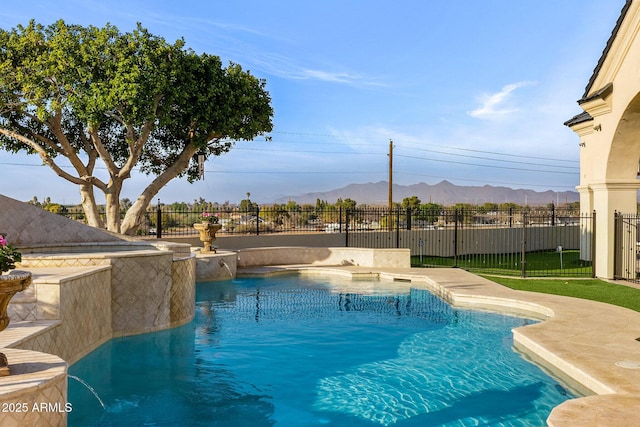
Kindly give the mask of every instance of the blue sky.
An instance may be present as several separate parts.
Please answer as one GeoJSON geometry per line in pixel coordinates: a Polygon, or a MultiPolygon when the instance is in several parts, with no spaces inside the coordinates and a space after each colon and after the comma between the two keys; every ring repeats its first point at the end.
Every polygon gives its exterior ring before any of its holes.
{"type": "MultiPolygon", "coordinates": [[[[6,30],[33,19],[45,25],[62,18],[68,23],[102,26],[109,21],[123,31],[131,31],[137,22],[171,42],[183,36],[188,47],[241,64],[255,75],[266,79],[275,112],[272,141],[239,142],[231,152],[207,162],[204,181],[192,184],[176,179],[157,195],[163,202],[188,201],[201,197],[213,201],[237,203],[250,191],[252,201],[268,202],[279,196],[331,190],[349,184],[387,180],[389,139],[394,141],[394,184],[435,183],[445,180],[461,185],[497,185],[538,190],[570,191],[579,183],[578,138],[562,123],[581,111],[575,101],[580,98],[624,4],[624,0],[485,0],[405,0],[245,1],[158,1],[25,0],[2,3],[0,26],[6,30]]],[[[0,166],[4,170],[0,193],[22,200],[48,197],[67,204],[80,202],[76,187],[58,178],[36,158],[0,152],[0,166]]],[[[150,177],[136,176],[124,185],[123,196],[135,199],[150,177]]]]}

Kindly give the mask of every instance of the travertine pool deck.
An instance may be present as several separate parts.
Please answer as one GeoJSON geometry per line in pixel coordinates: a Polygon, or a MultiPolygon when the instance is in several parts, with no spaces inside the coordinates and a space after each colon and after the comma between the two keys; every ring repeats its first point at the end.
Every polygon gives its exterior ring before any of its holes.
{"type": "Polygon", "coordinates": [[[620,307],[592,301],[546,294],[513,290],[459,269],[386,269],[356,267],[314,267],[299,265],[238,268],[238,277],[258,276],[298,271],[310,274],[334,273],[358,276],[374,275],[384,279],[410,280],[414,287],[425,287],[455,306],[522,313],[545,321],[513,330],[514,344],[518,350],[550,369],[560,377],[568,377],[595,395],[570,400],[554,408],[548,419],[549,427],[572,426],[591,427],[640,425],[640,343],[640,313],[620,307]]]}

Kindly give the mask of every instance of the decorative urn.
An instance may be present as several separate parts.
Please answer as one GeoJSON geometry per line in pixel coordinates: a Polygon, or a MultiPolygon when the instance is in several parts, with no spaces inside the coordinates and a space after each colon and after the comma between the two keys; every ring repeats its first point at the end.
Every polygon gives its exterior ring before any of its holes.
{"type": "MultiPolygon", "coordinates": [[[[31,272],[17,270],[13,270],[6,274],[0,274],[0,332],[6,329],[10,322],[10,318],[7,312],[8,305],[11,299],[16,293],[24,290],[31,284],[32,278],[31,272]]],[[[6,376],[10,374],[10,372],[7,359],[4,353],[0,353],[0,376],[6,376]]]]}
{"type": "Polygon", "coordinates": [[[199,223],[194,223],[194,227],[199,233],[199,237],[203,244],[203,248],[200,253],[214,253],[217,251],[212,247],[212,243],[216,240],[216,232],[222,228],[222,225],[217,223],[217,217],[212,216],[209,214],[203,214],[203,221],[199,223]]]}

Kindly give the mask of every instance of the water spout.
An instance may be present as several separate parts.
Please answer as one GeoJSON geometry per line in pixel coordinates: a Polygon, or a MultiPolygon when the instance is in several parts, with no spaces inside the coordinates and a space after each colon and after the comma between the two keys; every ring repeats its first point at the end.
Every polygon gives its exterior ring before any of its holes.
{"type": "Polygon", "coordinates": [[[105,411],[106,407],[102,400],[94,389],[83,380],[77,377],[72,375],[68,375],[69,378],[73,378],[74,379],[83,385],[93,394],[100,404],[105,411]]]}
{"type": "Polygon", "coordinates": [[[222,259],[223,258],[219,259],[219,264],[221,267],[224,266],[228,272],[230,277],[233,278],[233,274],[227,263],[222,259]]]}

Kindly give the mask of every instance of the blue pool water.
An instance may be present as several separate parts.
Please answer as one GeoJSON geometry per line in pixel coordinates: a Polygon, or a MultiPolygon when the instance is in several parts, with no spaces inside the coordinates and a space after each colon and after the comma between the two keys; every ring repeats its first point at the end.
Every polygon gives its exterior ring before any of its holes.
{"type": "Polygon", "coordinates": [[[105,403],[105,410],[93,394],[79,382],[69,379],[70,426],[245,426],[249,427],[270,426],[543,426],[551,408],[574,396],[537,367],[521,358],[512,348],[511,328],[533,323],[527,319],[477,311],[454,309],[425,290],[410,289],[408,284],[393,282],[354,282],[328,278],[311,279],[291,276],[266,279],[249,279],[198,284],[195,321],[168,331],[112,340],[73,365],[68,372],[88,383],[105,403]]]}

